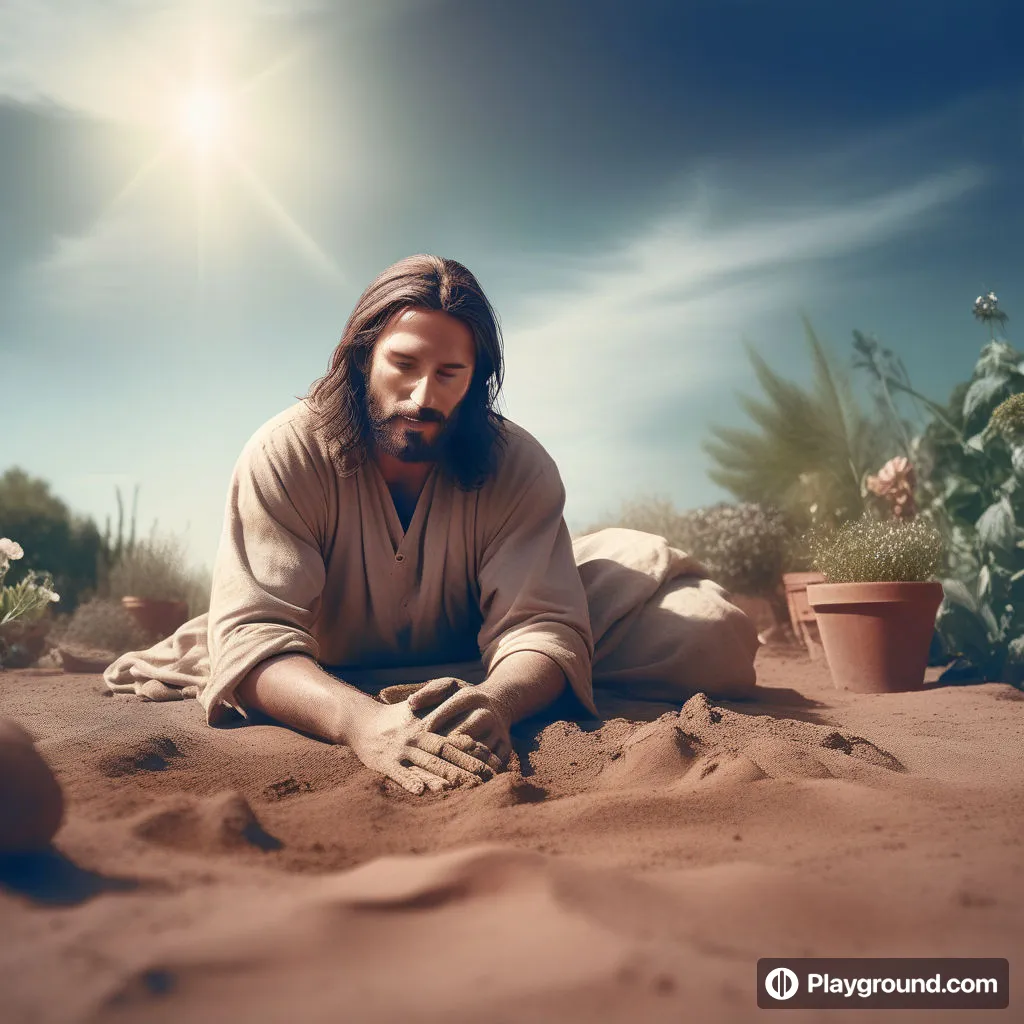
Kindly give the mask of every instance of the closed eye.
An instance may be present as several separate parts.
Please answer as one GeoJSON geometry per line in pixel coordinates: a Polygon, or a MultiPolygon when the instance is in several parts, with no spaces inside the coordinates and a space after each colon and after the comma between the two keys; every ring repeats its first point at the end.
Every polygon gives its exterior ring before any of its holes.
{"type": "MultiPolygon", "coordinates": [[[[395,361],[394,364],[399,370],[407,370],[413,368],[413,364],[406,361],[395,361]]],[[[450,379],[455,377],[456,373],[448,371],[441,371],[440,376],[446,379],[450,379]]]]}

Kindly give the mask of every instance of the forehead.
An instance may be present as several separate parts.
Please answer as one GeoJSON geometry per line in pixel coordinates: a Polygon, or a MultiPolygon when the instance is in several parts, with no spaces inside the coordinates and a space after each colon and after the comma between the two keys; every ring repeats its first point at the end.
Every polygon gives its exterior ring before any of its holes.
{"type": "Polygon", "coordinates": [[[424,357],[436,356],[472,362],[475,354],[475,342],[470,327],[457,318],[441,311],[417,309],[406,309],[395,315],[383,330],[378,340],[379,348],[386,351],[398,350],[424,357]]]}

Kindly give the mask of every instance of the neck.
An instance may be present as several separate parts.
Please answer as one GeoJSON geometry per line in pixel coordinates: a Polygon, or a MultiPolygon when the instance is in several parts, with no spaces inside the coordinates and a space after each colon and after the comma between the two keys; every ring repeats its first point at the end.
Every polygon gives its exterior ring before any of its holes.
{"type": "Polygon", "coordinates": [[[436,463],[432,462],[405,462],[389,454],[373,448],[371,455],[389,488],[418,494],[436,463]]]}

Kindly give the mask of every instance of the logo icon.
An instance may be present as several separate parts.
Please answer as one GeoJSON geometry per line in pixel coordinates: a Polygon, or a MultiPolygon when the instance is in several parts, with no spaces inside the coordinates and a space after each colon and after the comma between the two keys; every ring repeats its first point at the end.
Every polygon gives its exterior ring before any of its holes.
{"type": "Polygon", "coordinates": [[[799,988],[799,981],[796,973],[785,967],[780,967],[771,971],[765,978],[765,988],[769,995],[778,1000],[787,1000],[796,994],[799,988]]]}

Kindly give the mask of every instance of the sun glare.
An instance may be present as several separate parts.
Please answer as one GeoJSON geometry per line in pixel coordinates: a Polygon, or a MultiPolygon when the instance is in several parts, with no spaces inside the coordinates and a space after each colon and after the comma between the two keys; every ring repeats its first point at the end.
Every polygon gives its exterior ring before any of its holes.
{"type": "Polygon", "coordinates": [[[206,154],[223,145],[226,139],[228,127],[225,95],[215,90],[203,86],[192,90],[182,101],[180,113],[180,123],[182,132],[189,143],[201,154],[206,154]]]}

